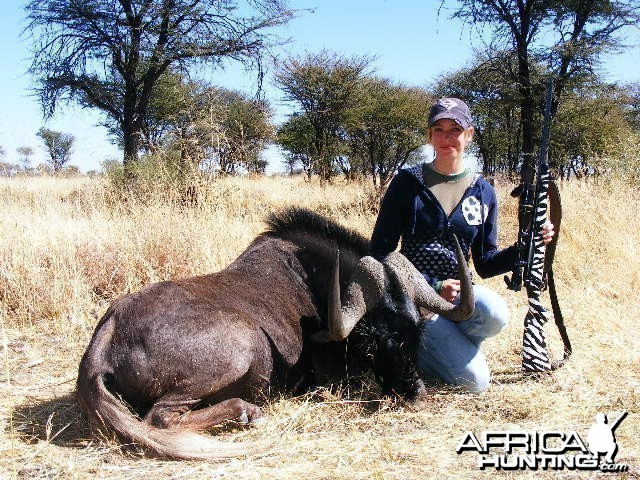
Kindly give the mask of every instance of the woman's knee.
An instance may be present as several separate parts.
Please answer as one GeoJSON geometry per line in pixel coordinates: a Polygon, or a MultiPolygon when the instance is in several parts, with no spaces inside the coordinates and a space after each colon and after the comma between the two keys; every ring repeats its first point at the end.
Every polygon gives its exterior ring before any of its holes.
{"type": "Polygon", "coordinates": [[[486,338],[493,337],[505,329],[509,321],[509,310],[507,305],[503,298],[495,292],[484,287],[476,286],[475,292],[476,296],[475,310],[473,315],[477,320],[477,327],[483,331],[474,332],[486,338]]]}
{"type": "Polygon", "coordinates": [[[488,389],[490,382],[490,369],[483,354],[478,349],[473,356],[465,361],[463,358],[452,357],[446,361],[442,361],[432,358],[426,359],[419,359],[418,366],[419,370],[422,375],[438,377],[448,384],[462,387],[466,391],[474,393],[481,393],[488,389]]]}
{"type": "Polygon", "coordinates": [[[490,382],[490,370],[483,356],[466,366],[463,372],[460,372],[455,378],[453,383],[460,386],[470,393],[482,393],[488,389],[490,382]]]}

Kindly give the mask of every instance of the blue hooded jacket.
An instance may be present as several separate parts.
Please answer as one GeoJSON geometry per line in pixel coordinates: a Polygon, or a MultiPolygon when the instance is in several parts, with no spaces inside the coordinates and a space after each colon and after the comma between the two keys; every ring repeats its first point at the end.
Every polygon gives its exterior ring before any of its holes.
{"type": "Polygon", "coordinates": [[[497,250],[497,221],[498,207],[494,188],[480,175],[476,175],[460,201],[448,217],[439,202],[423,182],[422,165],[418,166],[400,170],[391,182],[383,199],[371,239],[371,255],[380,260],[396,249],[401,236],[402,242],[400,251],[412,262],[433,288],[439,288],[441,282],[449,278],[457,278],[457,262],[451,234],[455,232],[467,260],[471,251],[475,268],[480,277],[487,278],[513,270],[516,254],[515,246],[497,250]]]}

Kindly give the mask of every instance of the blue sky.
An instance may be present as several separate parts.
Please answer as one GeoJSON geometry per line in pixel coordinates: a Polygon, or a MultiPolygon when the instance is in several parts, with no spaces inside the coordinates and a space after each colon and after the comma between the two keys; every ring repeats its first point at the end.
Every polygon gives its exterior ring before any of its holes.
{"type": "MultiPolygon", "coordinates": [[[[279,35],[292,41],[277,50],[282,57],[325,48],[346,55],[371,55],[375,57],[373,65],[377,74],[409,85],[426,86],[442,74],[462,67],[472,59],[472,48],[481,46],[476,36],[460,23],[449,19],[449,11],[443,8],[438,16],[439,0],[290,0],[291,7],[301,10],[297,18],[278,30],[279,35]]],[[[23,1],[7,0],[0,7],[3,24],[0,33],[1,57],[4,70],[0,75],[0,101],[3,109],[0,118],[0,144],[5,150],[4,161],[17,163],[16,147],[32,146],[36,152],[32,161],[34,165],[44,160],[44,153],[35,132],[42,126],[73,134],[76,140],[71,162],[83,171],[99,168],[102,161],[110,158],[121,159],[121,153],[109,141],[103,128],[96,126],[100,119],[98,112],[66,106],[45,124],[37,101],[29,95],[32,81],[27,73],[30,43],[20,35],[24,25],[23,1]]],[[[640,33],[635,29],[627,32],[627,42],[633,46],[623,54],[608,56],[602,65],[606,78],[612,82],[640,81],[640,63],[637,59],[640,51],[640,33]]],[[[224,70],[197,69],[194,74],[214,84],[254,92],[255,84],[253,78],[236,65],[228,64],[224,70]]],[[[281,121],[289,110],[269,76],[265,85],[265,95],[276,111],[276,121],[281,121]]]]}

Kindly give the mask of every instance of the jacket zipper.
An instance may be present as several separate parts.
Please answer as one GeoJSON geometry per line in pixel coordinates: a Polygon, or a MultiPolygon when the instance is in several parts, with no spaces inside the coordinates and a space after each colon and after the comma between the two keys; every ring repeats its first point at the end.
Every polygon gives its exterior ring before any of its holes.
{"type": "Polygon", "coordinates": [[[451,216],[446,214],[443,207],[439,201],[426,185],[422,184],[423,188],[427,193],[428,195],[437,206],[446,218],[447,222],[447,233],[451,232],[450,231],[451,225],[451,217],[461,204],[468,195],[470,191],[476,182],[475,178],[471,185],[466,188],[458,203],[456,205],[451,212],[451,216]]]}

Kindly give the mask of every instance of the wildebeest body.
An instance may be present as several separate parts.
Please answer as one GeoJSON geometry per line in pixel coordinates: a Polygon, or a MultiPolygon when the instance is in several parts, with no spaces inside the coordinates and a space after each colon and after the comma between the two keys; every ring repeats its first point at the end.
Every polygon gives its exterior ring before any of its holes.
{"type": "MultiPolygon", "coordinates": [[[[249,402],[264,394],[267,388],[285,388],[303,381],[302,376],[309,373],[300,365],[307,361],[302,355],[304,341],[302,323],[318,331],[322,326],[321,318],[326,315],[326,298],[332,259],[338,247],[344,252],[340,263],[347,279],[349,270],[367,250],[366,240],[319,217],[307,215],[300,210],[272,218],[271,231],[260,236],[229,266],[218,273],[181,280],[156,283],[117,300],[102,319],[81,362],[78,380],[79,401],[90,418],[96,424],[106,423],[123,437],[127,437],[129,425],[124,419],[116,426],[100,409],[100,402],[107,402],[122,416],[129,413],[120,409],[110,397],[116,393],[144,417],[145,423],[153,427],[205,428],[229,418],[241,418],[249,422],[260,418],[260,410],[249,402]],[[110,392],[100,396],[101,383],[110,392]]],[[[146,445],[162,454],[195,458],[207,455],[203,446],[185,454],[158,445],[146,445]]],[[[135,440],[145,444],[144,437],[135,440]]]]}
{"type": "MultiPolygon", "coordinates": [[[[93,424],[104,424],[125,440],[138,443],[162,455],[184,458],[215,458],[246,453],[246,446],[229,445],[188,431],[204,429],[231,418],[253,423],[263,415],[254,402],[272,388],[286,388],[332,377],[331,368],[335,347],[311,342],[311,336],[327,326],[329,286],[337,249],[341,253],[339,263],[340,282],[343,289],[369,247],[366,239],[322,217],[303,210],[292,209],[270,217],[268,231],[258,237],[234,262],[218,273],[181,280],[156,283],[116,301],[100,321],[81,362],[78,379],[78,400],[93,424]],[[117,397],[121,398],[144,418],[138,421],[117,397]]],[[[383,359],[381,371],[387,390],[403,389],[401,375],[416,378],[408,358],[406,337],[416,338],[418,316],[415,305],[393,292],[375,303],[381,307],[372,315],[378,351],[383,359]]]]}
{"type": "MultiPolygon", "coordinates": [[[[224,271],[210,275],[155,284],[119,301],[111,314],[117,322],[111,352],[117,389],[129,401],[154,401],[164,395],[190,395],[192,399],[215,398],[212,394],[246,375],[248,379],[241,395],[253,397],[257,390],[271,381],[274,361],[282,361],[285,367],[291,367],[299,360],[302,349],[302,329],[299,320],[304,317],[319,318],[304,278],[305,274],[296,258],[293,245],[276,238],[264,237],[257,241],[224,271]],[[270,358],[271,344],[277,352],[279,359],[270,358]]],[[[243,389],[241,385],[234,385],[235,390],[243,389]]]]}

